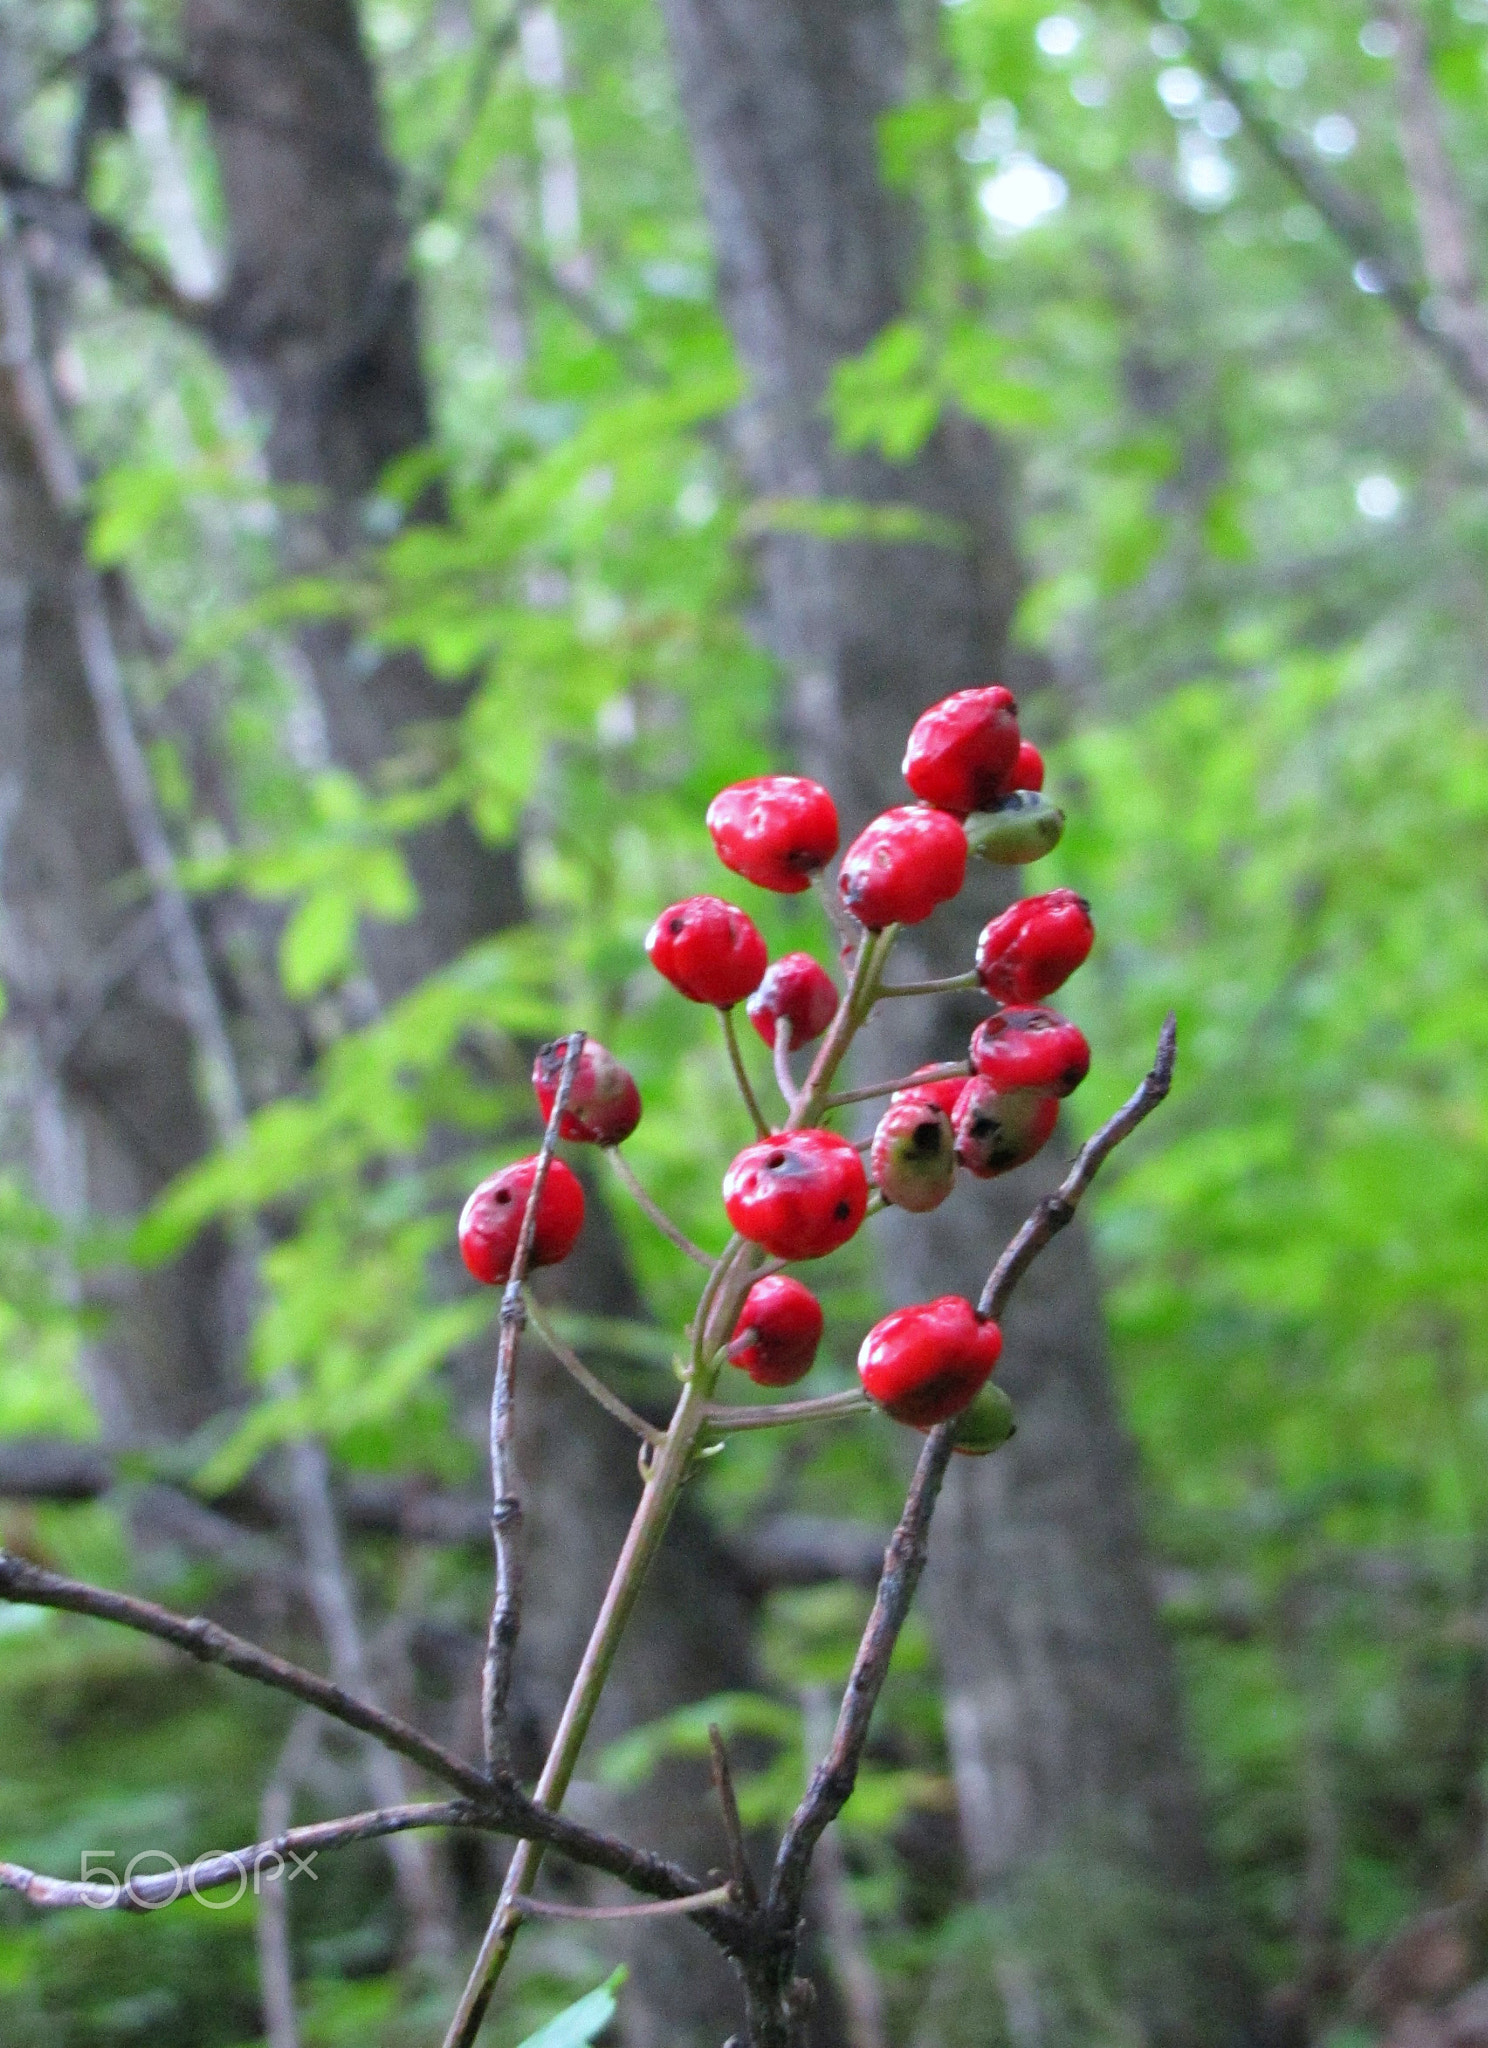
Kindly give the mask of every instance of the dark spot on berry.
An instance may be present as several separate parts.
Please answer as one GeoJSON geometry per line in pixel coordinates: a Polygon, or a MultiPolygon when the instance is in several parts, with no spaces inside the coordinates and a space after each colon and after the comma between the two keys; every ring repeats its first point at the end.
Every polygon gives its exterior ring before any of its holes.
{"type": "Polygon", "coordinates": [[[510,1191],[504,1188],[497,1191],[494,1196],[495,1202],[499,1205],[508,1205],[512,1199],[510,1191]]]}
{"type": "Polygon", "coordinates": [[[836,1205],[833,1213],[836,1220],[843,1221],[851,1215],[851,1205],[844,1199],[836,1205]]]}
{"type": "Polygon", "coordinates": [[[912,1148],[917,1154],[932,1156],[940,1151],[940,1126],[937,1120],[927,1120],[917,1125],[912,1135],[912,1148]]]}
{"type": "Polygon", "coordinates": [[[777,1151],[769,1156],[766,1161],[766,1167],[773,1170],[783,1167],[787,1162],[787,1155],[782,1151],[777,1151]]]}
{"type": "Polygon", "coordinates": [[[668,921],[668,931],[671,936],[678,936],[683,932],[687,921],[681,917],[674,917],[668,921]]]}

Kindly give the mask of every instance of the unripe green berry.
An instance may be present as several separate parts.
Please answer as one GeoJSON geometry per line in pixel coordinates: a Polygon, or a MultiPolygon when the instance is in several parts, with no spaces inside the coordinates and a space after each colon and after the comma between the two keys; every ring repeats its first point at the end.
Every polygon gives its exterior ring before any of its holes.
{"type": "Polygon", "coordinates": [[[1028,864],[1048,854],[1058,843],[1064,828],[1064,813],[1039,791],[1017,790],[991,811],[975,812],[964,821],[969,853],[999,866],[1028,864]]]}
{"type": "Polygon", "coordinates": [[[1004,1390],[993,1381],[987,1381],[962,1414],[956,1432],[954,1447],[956,1453],[971,1456],[984,1456],[1000,1448],[1015,1433],[1016,1425],[1012,1403],[1004,1390]]]}

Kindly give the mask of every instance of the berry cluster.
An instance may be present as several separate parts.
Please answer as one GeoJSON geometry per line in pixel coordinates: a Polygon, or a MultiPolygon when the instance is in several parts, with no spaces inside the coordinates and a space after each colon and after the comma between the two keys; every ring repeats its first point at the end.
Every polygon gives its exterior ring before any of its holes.
{"type": "MultiPolygon", "coordinates": [[[[921,1070],[884,1091],[891,1098],[866,1149],[825,1126],[832,1074],[875,1000],[896,927],[920,922],[962,889],[970,856],[1009,866],[1033,861],[1058,842],[1064,816],[1043,794],[1044,762],[1020,733],[1012,693],[992,687],[958,692],[928,709],[911,731],[902,771],[916,801],[892,808],[863,828],[842,858],[836,885],[842,908],[862,934],[845,994],[814,956],[797,951],[770,962],[765,941],[746,911],[716,896],[698,895],[665,908],[647,933],[644,949],[659,973],[690,1001],[719,1008],[752,1110],[728,1015],[739,1002],[774,1055],[788,1114],[736,1155],[723,1180],[723,1205],[738,1240],[781,1262],[820,1258],[847,1243],[875,1206],[927,1213],[951,1195],[959,1169],[978,1179],[1005,1173],[1032,1158],[1053,1133],[1059,1102],[1084,1080],[1091,1055],[1081,1030],[1044,1003],[1085,960],[1095,938],[1088,904],[1068,888],[1020,900],[983,929],[971,972],[945,986],[978,986],[995,1006],[973,1033],[964,1059],[921,1070]],[[794,1087],[789,1055],[822,1040],[805,1084],[794,1087]]],[[[1011,1433],[1006,1398],[986,1385],[1001,1348],[1001,1331],[961,1297],[949,1296],[894,1311],[868,1332],[857,1361],[864,1393],[893,1418],[921,1429],[961,1413],[958,1449],[989,1450],[1011,1433]]],[[[838,851],[839,821],[830,793],[808,778],[766,775],[726,787],[709,804],[707,825],[722,865],[765,890],[796,895],[817,880],[838,851]]],[[[710,1371],[724,1358],[764,1387],[790,1386],[811,1370],[823,1329],[822,1307],[801,1281],[772,1271],[743,1286],[762,1261],[751,1252],[718,1335],[704,1313],[699,1336],[710,1371]]],[[[476,1278],[499,1284],[511,1276],[537,1166],[535,1157],[501,1170],[474,1190],[460,1221],[460,1249],[476,1278]]],[[[573,1068],[558,1137],[613,1148],[635,1131],[642,1105],[634,1080],[604,1047],[587,1040],[573,1068]]],[[[551,1159],[537,1206],[528,1264],[540,1266],[566,1257],[583,1223],[583,1187],[561,1160],[551,1159]]],[[[563,1040],[539,1052],[533,1074],[540,1109],[551,1117],[568,1046],[563,1040]]]]}

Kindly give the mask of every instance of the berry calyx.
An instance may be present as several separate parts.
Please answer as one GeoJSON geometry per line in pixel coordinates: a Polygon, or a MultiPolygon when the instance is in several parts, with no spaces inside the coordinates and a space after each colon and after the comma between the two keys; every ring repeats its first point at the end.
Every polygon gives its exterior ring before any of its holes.
{"type": "Polygon", "coordinates": [[[817,1299],[801,1282],[789,1276],[774,1274],[757,1281],[749,1290],[726,1352],[729,1362],[747,1373],[756,1384],[775,1387],[790,1386],[805,1377],[812,1367],[823,1329],[823,1311],[817,1299]]]}
{"type": "Polygon", "coordinates": [[[901,772],[917,797],[961,817],[992,806],[1010,790],[1020,747],[1016,700],[1011,692],[999,686],[956,692],[923,712],[911,731],[901,772]]]}
{"type": "Polygon", "coordinates": [[[968,1076],[964,1073],[950,1078],[934,1078],[936,1068],[930,1066],[919,1069],[907,1079],[906,1085],[892,1093],[889,1106],[894,1107],[905,1101],[928,1102],[943,1110],[947,1116],[953,1119],[960,1096],[966,1085],[968,1076]]]}
{"type": "MultiPolygon", "coordinates": [[[[590,1037],[583,1044],[557,1135],[566,1140],[613,1146],[631,1135],[642,1117],[642,1102],[631,1073],[605,1048],[590,1037]]],[[[551,1115],[568,1049],[568,1040],[561,1039],[541,1047],[534,1062],[532,1081],[544,1121],[551,1115]]]]}
{"type": "Polygon", "coordinates": [[[1025,865],[1043,857],[1057,845],[1064,829],[1064,813],[1039,792],[1019,789],[1002,800],[994,809],[978,811],[965,820],[965,830],[969,853],[998,865],[1025,865]]]}
{"type": "Polygon", "coordinates": [[[840,840],[836,808],[828,791],[817,782],[794,776],[765,776],[738,782],[717,793],[707,809],[706,822],[719,858],[727,868],[761,887],[780,893],[798,893],[808,888],[810,876],[834,857],[840,840]]]}
{"type": "Polygon", "coordinates": [[[937,905],[957,895],[965,876],[967,844],[962,824],[945,810],[903,805],[885,813],[860,832],[843,859],[838,886],[845,905],[854,918],[869,931],[880,931],[891,924],[916,924],[929,917],[937,905]]]}
{"type": "Polygon", "coordinates": [[[718,898],[704,895],[684,900],[662,911],[645,938],[645,949],[653,965],[681,994],[696,1002],[727,1009],[744,999],[759,985],[769,960],[764,940],[751,919],[741,909],[718,898]]]}
{"type": "Polygon", "coordinates": [[[979,1076],[966,1083],[954,1117],[955,1157],[976,1178],[991,1178],[1023,1164],[1041,1149],[1056,1127],[1059,1101],[1052,1095],[1029,1089],[1000,1094],[989,1079],[979,1076]]]}
{"type": "Polygon", "coordinates": [[[1019,901],[983,929],[976,949],[976,971],[981,987],[990,996],[1004,1003],[1031,1004],[1056,991],[1089,955],[1095,936],[1088,902],[1071,889],[1060,889],[1019,901]]]}
{"type": "Polygon", "coordinates": [[[1053,1010],[1032,1006],[1003,1009],[984,1020],[971,1037],[970,1056],[976,1073],[986,1077],[1000,1094],[1027,1090],[1061,1097],[1069,1095],[1087,1077],[1091,1051],[1080,1028],[1053,1010]]]}
{"type": "Polygon", "coordinates": [[[1001,1352],[1002,1338],[997,1323],[979,1321],[971,1302],[955,1295],[893,1311],[867,1333],[858,1355],[858,1370],[865,1393],[894,1419],[919,1428],[931,1427],[967,1407],[989,1376],[1001,1352]]]}
{"type": "Polygon", "coordinates": [[[793,1260],[822,1257],[844,1244],[854,1235],[865,1217],[869,1191],[863,1165],[854,1147],[844,1138],[818,1127],[771,1135],[748,1146],[735,1157],[723,1180],[724,1208],[735,1231],[778,1257],[793,1260]]]}
{"type": "Polygon", "coordinates": [[[931,1100],[912,1098],[892,1101],[876,1128],[870,1154],[871,1175],[886,1201],[911,1213],[927,1213],[947,1198],[954,1187],[956,1156],[952,1124],[946,1112],[931,1100]]]}
{"type": "Polygon", "coordinates": [[[788,954],[771,963],[757,989],[749,998],[745,1009],[752,1024],[767,1045],[774,1047],[778,1022],[789,1020],[791,1047],[799,1047],[820,1036],[832,1022],[839,1005],[838,989],[825,969],[812,956],[799,952],[788,954]]]}
{"type": "MultiPolygon", "coordinates": [[[[459,1219],[458,1238],[462,1259],[474,1278],[488,1285],[503,1284],[509,1279],[538,1163],[535,1156],[518,1161],[483,1180],[468,1197],[459,1219]]],[[[583,1225],[585,1204],[582,1184],[562,1160],[551,1159],[539,1201],[529,1263],[532,1269],[561,1262],[570,1253],[583,1225]]]]}
{"type": "Polygon", "coordinates": [[[1036,792],[1042,791],[1045,777],[1045,765],[1039,749],[1030,742],[1023,740],[1020,745],[1011,781],[1011,791],[1026,790],[1036,792]]]}
{"type": "Polygon", "coordinates": [[[960,1416],[953,1448],[957,1454],[972,1456],[988,1455],[1010,1439],[1016,1430],[1013,1406],[1006,1392],[993,1381],[988,1380],[960,1416]]]}

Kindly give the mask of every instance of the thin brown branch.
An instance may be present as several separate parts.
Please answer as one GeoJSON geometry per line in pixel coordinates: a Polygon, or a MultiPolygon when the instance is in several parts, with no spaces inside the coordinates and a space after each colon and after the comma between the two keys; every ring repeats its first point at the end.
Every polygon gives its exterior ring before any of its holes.
{"type": "Polygon", "coordinates": [[[482,1721],[486,1760],[493,1770],[510,1769],[511,1751],[507,1712],[512,1662],[521,1621],[522,1583],[520,1541],[522,1513],[515,1461],[515,1361],[527,1313],[524,1285],[534,1243],[541,1200],[569,1098],[586,1040],[582,1030],[571,1034],[540,1149],[501,1306],[498,1352],[491,1404],[489,1444],[493,1493],[492,1522],[496,1570],[496,1586],[489,1628],[482,1683],[482,1721]]]}
{"type": "MultiPolygon", "coordinates": [[[[849,1874],[836,1827],[826,1829],[817,1846],[813,1877],[827,1940],[831,1965],[843,2003],[848,2048],[887,2048],[883,1990],[868,1949],[862,1915],[851,1892],[849,1874]]],[[[802,1692],[803,1732],[808,1765],[815,1763],[829,1748],[833,1722],[830,1693],[824,1685],[809,1685],[802,1692]]]]}
{"type": "Polygon", "coordinates": [[[1106,1158],[1169,1094],[1176,1053],[1176,1018],[1170,1011],[1161,1029],[1153,1066],[1133,1095],[1082,1147],[1067,1175],[1053,1194],[1043,1199],[1003,1252],[989,1276],[978,1305],[978,1315],[984,1319],[999,1320],[1016,1283],[1049,1241],[1073,1219],[1077,1206],[1106,1158]]]}
{"type": "Polygon", "coordinates": [[[694,1894],[704,1888],[694,1876],[667,1860],[569,1820],[528,1798],[509,1779],[493,1778],[395,1717],[349,1695],[330,1681],[279,1658],[202,1617],[185,1617],[135,1597],[60,1576],[0,1549],[0,1600],[77,1613],[114,1623],[168,1643],[204,1663],[217,1664],[315,1708],[360,1733],[372,1735],[387,1748],[468,1795],[485,1828],[549,1844],[577,1863],[615,1877],[648,1896],[671,1898],[694,1894]]]}
{"type": "Polygon", "coordinates": [[[230,1884],[245,1892],[255,1880],[275,1882],[301,1868],[319,1854],[418,1828],[490,1826],[473,1801],[453,1800],[379,1809],[323,1823],[288,1829],[272,1838],[237,1850],[209,1854],[184,1867],[137,1876],[123,1883],[116,1880],[71,1881],[40,1875],[15,1864],[0,1863],[0,1885],[20,1895],[37,1908],[148,1911],[230,1884]]]}
{"type": "Polygon", "coordinates": [[[715,1263],[712,1257],[693,1242],[665,1213],[642,1185],[618,1145],[602,1148],[618,1176],[637,1205],[658,1230],[678,1249],[694,1263],[711,1272],[715,1263]]]}
{"type": "Polygon", "coordinates": [[[491,1798],[493,1788],[483,1772],[388,1713],[356,1698],[331,1681],[292,1664],[201,1617],[183,1617],[146,1600],[57,1575],[5,1551],[0,1551],[0,1599],[78,1613],[125,1626],[170,1644],[204,1663],[215,1663],[294,1698],[369,1736],[439,1779],[477,1798],[491,1798]]]}
{"type": "Polygon", "coordinates": [[[758,1892],[748,1860],[747,1851],[728,1754],[720,1728],[711,1722],[708,1729],[712,1778],[721,1811],[729,1852],[733,1886],[740,1902],[749,1910],[755,1909],[759,1902],[758,1892]]]}

